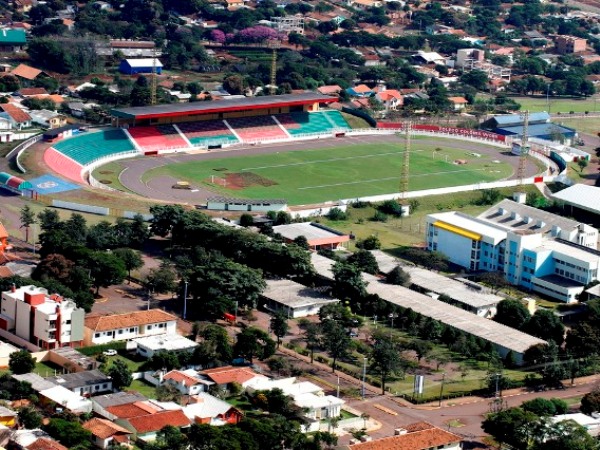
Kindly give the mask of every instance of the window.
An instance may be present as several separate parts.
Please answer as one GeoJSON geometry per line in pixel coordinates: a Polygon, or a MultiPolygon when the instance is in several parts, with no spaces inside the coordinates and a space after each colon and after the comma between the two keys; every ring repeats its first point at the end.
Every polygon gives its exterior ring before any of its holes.
{"type": "Polygon", "coordinates": [[[119,329],[118,332],[118,334],[123,334],[123,329],[119,329]]]}
{"type": "Polygon", "coordinates": [[[66,321],[66,324],[69,325],[71,324],[71,320],[70,319],[66,321]]]}
{"type": "Polygon", "coordinates": [[[134,329],[133,327],[129,329],[129,331],[130,333],[134,333],[135,331],[135,327],[134,329]]]}
{"type": "Polygon", "coordinates": [[[158,324],[159,329],[160,328],[163,328],[167,325],[163,323],[159,323],[161,324],[158,324]]]}
{"type": "Polygon", "coordinates": [[[97,338],[101,337],[100,336],[100,333],[95,333],[94,337],[97,338]]]}

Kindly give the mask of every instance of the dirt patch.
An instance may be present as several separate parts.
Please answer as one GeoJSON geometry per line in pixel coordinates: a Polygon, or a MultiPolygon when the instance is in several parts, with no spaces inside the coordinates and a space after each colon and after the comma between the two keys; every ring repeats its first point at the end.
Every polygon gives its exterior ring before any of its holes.
{"type": "Polygon", "coordinates": [[[99,179],[100,183],[107,185],[112,184],[112,181],[108,180],[100,180],[99,179]]]}
{"type": "Polygon", "coordinates": [[[239,190],[254,186],[259,186],[268,187],[273,186],[279,184],[274,181],[251,172],[242,172],[240,173],[231,173],[226,175],[224,179],[224,185],[229,189],[235,190],[239,190]]]}
{"type": "Polygon", "coordinates": [[[99,172],[99,173],[105,175],[112,174],[115,172],[108,170],[102,170],[100,171],[99,172]]]}
{"type": "Polygon", "coordinates": [[[214,168],[213,170],[218,172],[222,172],[227,171],[227,168],[226,168],[220,167],[222,168],[214,168]]]}

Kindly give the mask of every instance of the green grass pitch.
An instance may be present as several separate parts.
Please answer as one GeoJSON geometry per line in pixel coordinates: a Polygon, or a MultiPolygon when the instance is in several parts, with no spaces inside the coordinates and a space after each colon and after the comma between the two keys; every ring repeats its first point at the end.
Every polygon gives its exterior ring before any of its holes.
{"type": "MultiPolygon", "coordinates": [[[[398,192],[403,162],[403,142],[395,144],[354,145],[298,151],[292,151],[253,156],[231,156],[213,160],[178,163],[150,170],[143,177],[145,182],[155,177],[169,175],[181,181],[187,181],[193,186],[208,187],[216,193],[230,197],[257,199],[284,198],[291,205],[317,203],[327,201],[398,192]],[[265,181],[264,185],[256,185],[235,189],[225,186],[224,178],[233,173],[239,174],[265,181]]],[[[445,148],[442,140],[438,146],[422,145],[416,138],[411,145],[409,191],[494,181],[508,177],[514,172],[509,164],[495,161],[495,157],[482,154],[478,157],[468,150],[445,148]],[[465,160],[466,164],[454,164],[455,160],[465,160]]],[[[486,147],[496,154],[503,150],[495,147],[486,147]]]]}

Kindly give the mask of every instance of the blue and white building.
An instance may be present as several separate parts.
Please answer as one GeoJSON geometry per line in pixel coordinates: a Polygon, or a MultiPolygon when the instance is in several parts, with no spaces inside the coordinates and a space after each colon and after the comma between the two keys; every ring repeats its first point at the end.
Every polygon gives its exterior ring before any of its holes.
{"type": "Polygon", "coordinates": [[[501,271],[510,283],[568,303],[576,301],[576,296],[582,292],[585,285],[597,279],[600,265],[600,253],[597,249],[598,230],[588,225],[505,199],[476,218],[456,211],[432,214],[427,217],[427,246],[429,250],[444,253],[453,263],[473,271],[501,271]]]}

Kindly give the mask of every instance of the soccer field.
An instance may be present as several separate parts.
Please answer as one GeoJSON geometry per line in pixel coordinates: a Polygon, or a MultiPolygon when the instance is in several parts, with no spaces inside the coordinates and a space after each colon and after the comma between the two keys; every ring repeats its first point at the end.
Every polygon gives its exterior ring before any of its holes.
{"type": "MultiPolygon", "coordinates": [[[[142,180],[146,182],[158,176],[170,176],[179,181],[187,181],[194,187],[208,187],[216,193],[232,197],[257,199],[282,198],[294,205],[399,192],[404,150],[402,144],[383,143],[374,145],[354,145],[310,150],[282,152],[255,156],[238,156],[219,159],[172,164],[147,171],[142,180]]],[[[483,154],[477,155],[470,151],[444,147],[442,141],[439,146],[426,146],[414,139],[410,157],[409,191],[492,181],[508,177],[513,173],[510,164],[496,161],[495,156],[502,150],[494,147],[485,147],[490,156],[483,154]]]]}

